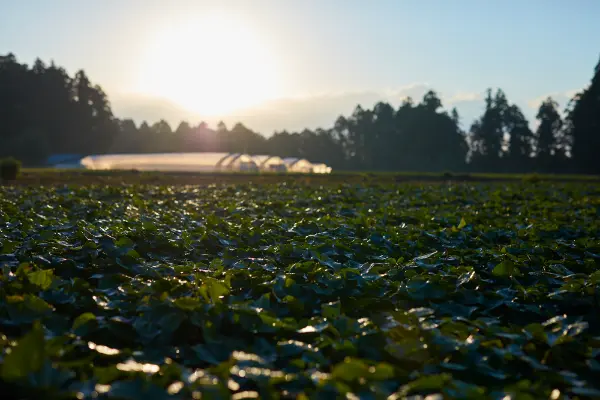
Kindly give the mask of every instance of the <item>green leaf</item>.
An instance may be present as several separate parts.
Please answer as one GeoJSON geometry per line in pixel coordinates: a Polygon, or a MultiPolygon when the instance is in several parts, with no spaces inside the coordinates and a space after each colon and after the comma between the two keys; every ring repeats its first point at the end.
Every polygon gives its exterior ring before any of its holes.
{"type": "Polygon", "coordinates": [[[590,283],[595,284],[600,284],[600,271],[593,272],[595,273],[590,274],[589,279],[590,283]]]}
{"type": "Polygon", "coordinates": [[[7,240],[3,240],[5,241],[2,241],[2,245],[0,247],[0,254],[10,254],[14,252],[18,247],[19,242],[7,240]]]}
{"type": "Polygon", "coordinates": [[[600,330],[596,316],[600,298],[600,209],[599,198],[600,182],[564,182],[565,177],[535,185],[511,182],[511,175],[493,178],[470,176],[468,184],[398,184],[404,174],[348,173],[314,177],[218,174],[165,174],[149,172],[26,171],[26,181],[74,178],[75,185],[0,185],[0,382],[10,386],[13,378],[22,397],[59,397],[68,392],[87,398],[250,397],[273,398],[446,398],[477,399],[510,397],[528,399],[569,397],[596,398],[600,383],[591,378],[600,372],[600,330]],[[10,370],[1,365],[33,347],[26,338],[37,319],[50,338],[44,342],[44,364],[10,370]]]}
{"type": "Polygon", "coordinates": [[[514,275],[519,275],[519,270],[514,264],[514,263],[508,260],[504,260],[493,268],[492,274],[499,277],[510,277],[514,275]]]}
{"type": "Polygon", "coordinates": [[[451,382],[452,376],[449,374],[442,374],[423,376],[405,385],[401,389],[401,393],[405,395],[411,393],[419,392],[440,390],[444,388],[447,384],[451,382]]]}
{"type": "Polygon", "coordinates": [[[394,378],[395,373],[394,372],[394,368],[390,364],[384,363],[379,363],[373,367],[369,368],[369,378],[376,380],[386,380],[394,378]]]}
{"type": "Polygon", "coordinates": [[[91,321],[95,321],[96,320],[96,316],[92,313],[91,312],[87,312],[78,316],[74,321],[72,327],[73,330],[76,330],[91,321]]]}
{"type": "Polygon", "coordinates": [[[50,315],[53,310],[52,306],[42,299],[41,298],[31,294],[27,294],[23,297],[18,295],[6,297],[6,308],[10,317],[13,322],[21,323],[34,322],[34,321],[50,315]]]}
{"type": "Polygon", "coordinates": [[[341,312],[341,304],[340,300],[335,302],[331,302],[326,304],[322,304],[321,307],[323,317],[330,319],[334,319],[340,316],[341,312]]]}
{"type": "Polygon", "coordinates": [[[204,282],[201,289],[201,293],[210,301],[213,303],[219,303],[222,301],[221,296],[225,296],[229,293],[229,289],[224,284],[220,282],[216,279],[208,277],[203,277],[204,282]]]}
{"type": "Polygon", "coordinates": [[[196,298],[190,297],[181,297],[183,298],[179,298],[175,299],[174,304],[181,309],[189,311],[192,311],[196,309],[201,305],[200,301],[196,298]]]}
{"type": "Polygon", "coordinates": [[[347,358],[343,362],[338,364],[333,367],[331,374],[334,379],[339,379],[350,382],[350,381],[354,381],[366,376],[369,372],[369,366],[359,359],[347,358]]]}
{"type": "Polygon", "coordinates": [[[15,381],[26,377],[31,373],[37,372],[42,368],[45,359],[44,340],[44,333],[40,322],[35,322],[32,329],[18,341],[17,345],[11,349],[10,353],[5,357],[2,366],[2,379],[9,381],[15,381]]]}
{"type": "Polygon", "coordinates": [[[130,238],[126,237],[122,237],[115,241],[115,246],[119,248],[130,248],[134,246],[135,244],[130,238]]]}
{"type": "Polygon", "coordinates": [[[52,284],[54,275],[53,270],[40,270],[28,273],[27,276],[30,282],[38,286],[43,290],[48,289],[52,284]]]}
{"type": "Polygon", "coordinates": [[[39,297],[34,295],[28,294],[24,298],[24,306],[29,310],[33,311],[37,313],[42,314],[52,311],[52,307],[45,301],[39,297]]]}

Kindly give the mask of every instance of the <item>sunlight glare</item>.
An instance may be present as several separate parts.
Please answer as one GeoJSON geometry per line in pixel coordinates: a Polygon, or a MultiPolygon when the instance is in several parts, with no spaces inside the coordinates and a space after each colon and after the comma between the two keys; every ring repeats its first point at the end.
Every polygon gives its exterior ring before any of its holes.
{"type": "Polygon", "coordinates": [[[270,53],[264,40],[241,21],[225,15],[212,15],[212,16],[174,25],[168,29],[160,32],[149,47],[138,74],[137,90],[142,93],[169,100],[193,112],[205,115],[221,115],[247,107],[254,106],[278,95],[277,70],[274,57],[270,53]]]}

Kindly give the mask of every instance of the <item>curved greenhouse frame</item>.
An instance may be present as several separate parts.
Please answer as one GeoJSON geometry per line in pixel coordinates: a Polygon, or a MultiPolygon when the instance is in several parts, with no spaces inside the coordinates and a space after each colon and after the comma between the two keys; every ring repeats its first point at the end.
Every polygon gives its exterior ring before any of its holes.
{"type": "Polygon", "coordinates": [[[308,160],[301,158],[284,158],[283,160],[286,165],[288,172],[305,173],[311,173],[313,165],[308,160]]]}
{"type": "Polygon", "coordinates": [[[255,155],[251,157],[257,165],[260,171],[267,172],[286,172],[287,170],[286,165],[283,160],[283,159],[277,156],[261,155],[255,155]]]}

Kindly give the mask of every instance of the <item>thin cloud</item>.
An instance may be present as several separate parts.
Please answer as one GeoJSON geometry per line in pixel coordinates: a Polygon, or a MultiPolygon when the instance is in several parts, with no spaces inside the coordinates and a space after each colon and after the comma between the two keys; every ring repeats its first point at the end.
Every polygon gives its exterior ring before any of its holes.
{"type": "Polygon", "coordinates": [[[527,105],[532,109],[537,110],[544,101],[549,97],[553,98],[559,105],[559,109],[564,108],[567,104],[580,90],[574,90],[570,90],[562,92],[554,92],[541,96],[535,98],[527,102],[527,105]]]}
{"type": "Polygon", "coordinates": [[[472,102],[479,101],[483,99],[483,97],[481,93],[473,92],[459,92],[451,96],[447,101],[448,103],[453,104],[467,102],[472,102]]]}

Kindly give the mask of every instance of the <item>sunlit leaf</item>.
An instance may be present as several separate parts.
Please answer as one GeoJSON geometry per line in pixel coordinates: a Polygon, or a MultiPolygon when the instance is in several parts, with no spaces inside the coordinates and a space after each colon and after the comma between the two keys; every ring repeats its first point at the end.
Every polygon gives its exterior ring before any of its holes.
{"type": "Polygon", "coordinates": [[[36,322],[31,330],[26,335],[19,339],[17,343],[6,356],[2,363],[2,379],[8,381],[12,381],[24,378],[30,374],[41,369],[45,359],[44,340],[44,333],[40,323],[36,322]]]}

